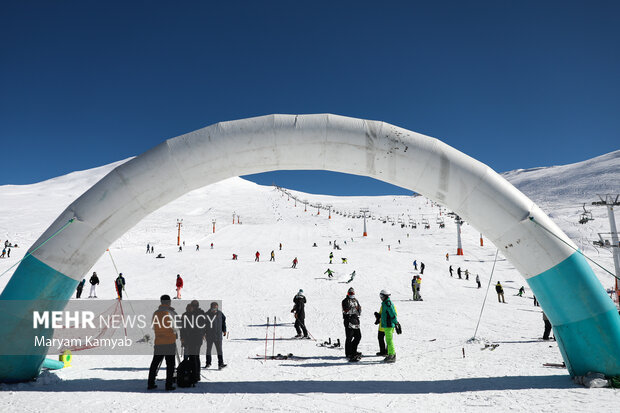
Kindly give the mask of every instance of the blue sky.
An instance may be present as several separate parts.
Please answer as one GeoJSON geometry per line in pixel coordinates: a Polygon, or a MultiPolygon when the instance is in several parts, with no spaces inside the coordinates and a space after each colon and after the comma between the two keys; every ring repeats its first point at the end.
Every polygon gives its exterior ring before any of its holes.
{"type": "MultiPolygon", "coordinates": [[[[620,1],[451,1],[403,2],[179,1],[0,1],[0,184],[32,183],[76,170],[87,169],[141,153],[164,140],[221,121],[273,113],[332,113],[384,121],[438,138],[499,171],[575,162],[620,149],[620,1]]],[[[310,192],[348,195],[402,193],[400,189],[364,178],[321,172],[276,172],[251,177],[255,181],[280,185],[310,192]]]]}

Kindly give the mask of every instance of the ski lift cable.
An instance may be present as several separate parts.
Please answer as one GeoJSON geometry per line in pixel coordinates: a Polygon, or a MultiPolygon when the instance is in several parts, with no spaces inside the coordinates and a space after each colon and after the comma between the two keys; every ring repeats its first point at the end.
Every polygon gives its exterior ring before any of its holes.
{"type": "Polygon", "coordinates": [[[474,334],[471,340],[475,340],[480,323],[483,312],[490,287],[496,264],[498,255],[499,253],[499,249],[497,249],[496,252],[494,261],[487,288],[484,299],[482,305],[474,334]]]}
{"type": "Polygon", "coordinates": [[[13,268],[24,260],[30,256],[49,241],[58,235],[72,223],[74,222],[76,218],[72,218],[58,230],[34,249],[30,252],[26,254],[23,258],[18,261],[2,273],[0,276],[1,277],[7,273],[13,268]]]}
{"type": "Polygon", "coordinates": [[[617,276],[612,272],[601,265],[585,254],[579,249],[574,247],[561,238],[544,226],[536,221],[532,215],[529,219],[531,221],[545,230],[572,249],[577,252],[613,277],[620,280],[620,277],[617,276]]]}

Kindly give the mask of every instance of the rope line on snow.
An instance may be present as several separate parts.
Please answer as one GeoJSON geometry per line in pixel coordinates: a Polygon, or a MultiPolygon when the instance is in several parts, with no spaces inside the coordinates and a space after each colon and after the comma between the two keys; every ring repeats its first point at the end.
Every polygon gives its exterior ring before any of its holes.
{"type": "Polygon", "coordinates": [[[492,269],[487,288],[479,316],[474,334],[472,339],[473,341],[476,337],[476,336],[480,323],[483,312],[490,287],[494,271],[496,264],[499,251],[497,248],[494,261],[492,269]]]}
{"type": "Polygon", "coordinates": [[[13,268],[24,260],[30,256],[49,241],[58,235],[72,223],[74,222],[76,218],[74,218],[76,217],[72,218],[58,230],[34,249],[30,252],[29,252],[22,258],[2,273],[0,276],[1,277],[7,273],[13,268]]]}
{"type": "Polygon", "coordinates": [[[580,254],[587,259],[612,276],[620,281],[620,277],[617,276],[612,272],[601,265],[585,254],[579,249],[574,247],[557,235],[543,225],[539,223],[535,220],[533,216],[529,216],[529,220],[542,228],[561,241],[569,247],[580,254]]]}

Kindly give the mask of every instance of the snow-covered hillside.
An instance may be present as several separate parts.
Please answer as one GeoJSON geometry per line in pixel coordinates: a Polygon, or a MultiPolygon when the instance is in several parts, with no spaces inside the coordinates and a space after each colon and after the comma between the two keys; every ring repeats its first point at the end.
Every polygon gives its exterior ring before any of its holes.
{"type": "MultiPolygon", "coordinates": [[[[44,375],[37,383],[0,386],[0,407],[4,411],[29,410],[63,411],[69,408],[90,411],[170,411],[309,410],[410,411],[414,409],[437,411],[523,410],[528,411],[616,411],[620,393],[612,390],[587,390],[572,383],[565,370],[542,367],[544,362],[562,362],[556,343],[539,341],[543,327],[540,308],[534,306],[529,288],[524,298],[515,296],[524,279],[500,254],[491,282],[501,281],[506,291],[507,304],[500,304],[491,287],[478,334],[480,341],[468,342],[475,330],[496,251],[487,239],[480,247],[478,231],[466,224],[463,228],[464,257],[456,257],[456,226],[439,207],[422,197],[338,197],[304,194],[299,197],[353,212],[368,206],[375,219],[368,219],[368,237],[362,237],[362,220],[334,214],[328,219],[326,212],[304,207],[272,187],[260,186],[237,177],[191,192],[148,216],[110,247],[117,265],[127,278],[127,293],[133,299],[155,299],[164,293],[173,294],[176,273],[184,275],[184,298],[222,299],[231,334],[224,344],[226,370],[203,370],[204,379],[196,388],[169,393],[145,391],[149,357],[74,356],[73,367],[44,375]],[[373,312],[379,310],[379,290],[390,289],[405,333],[396,337],[397,363],[384,365],[377,356],[364,358],[358,365],[345,362],[343,351],[317,347],[315,341],[293,341],[292,297],[302,287],[308,300],[306,324],[316,340],[344,338],[340,306],[349,286],[354,286],[363,309],[361,352],[370,356],[378,350],[373,312]],[[265,319],[275,316],[280,321],[276,330],[275,353],[294,353],[299,358],[266,362],[248,358],[264,352],[265,319]],[[426,263],[421,293],[425,301],[411,301],[412,260],[426,263]],[[408,218],[429,221],[431,228],[406,228],[382,222],[378,217],[408,218]],[[469,281],[448,275],[449,265],[471,272],[469,281]],[[177,219],[183,219],[182,236],[186,248],[180,253],[176,245],[177,219]],[[144,253],[147,242],[167,257],[163,261],[144,253]],[[500,344],[496,351],[482,350],[486,341],[500,344]],[[342,249],[335,252],[328,243],[336,239],[342,249]],[[474,278],[478,273],[484,287],[477,290],[474,278]],[[254,251],[261,251],[262,262],[254,263],[254,251]],[[336,272],[332,281],[324,273],[328,267],[336,272]],[[296,270],[289,267],[294,257],[300,259],[296,270]],[[268,262],[270,250],[275,250],[276,262],[268,262]],[[349,285],[345,283],[355,269],[357,276],[349,285]],[[240,216],[241,224],[233,224],[233,212],[240,216]],[[329,265],[329,252],[334,252],[336,260],[329,265]],[[239,261],[230,260],[233,253],[239,254],[239,261]],[[447,227],[438,228],[442,217],[447,227]]],[[[609,231],[604,209],[594,210],[596,220],[585,225],[577,224],[580,202],[592,201],[598,192],[620,192],[620,151],[578,164],[505,173],[506,178],[541,205],[570,236],[607,268],[614,268],[608,251],[590,248],[593,233],[609,231]]],[[[0,187],[0,237],[19,243],[9,259],[0,260],[0,273],[16,263],[40,234],[69,203],[118,164],[117,163],[31,185],[0,187]]],[[[105,251],[93,269],[100,275],[99,298],[115,298],[113,280],[117,274],[105,251]]],[[[595,268],[605,288],[612,285],[611,278],[595,268]]],[[[0,279],[0,289],[9,281],[10,272],[0,279]]]]}

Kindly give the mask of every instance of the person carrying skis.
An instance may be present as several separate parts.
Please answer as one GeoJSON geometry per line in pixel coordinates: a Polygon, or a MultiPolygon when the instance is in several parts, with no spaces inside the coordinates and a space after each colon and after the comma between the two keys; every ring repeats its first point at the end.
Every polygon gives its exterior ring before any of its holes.
{"type": "Polygon", "coordinates": [[[457,274],[459,279],[462,279],[462,272],[460,267],[458,267],[457,270],[457,274]]]}
{"type": "Polygon", "coordinates": [[[180,275],[181,274],[177,274],[176,281],[176,290],[177,294],[176,299],[181,299],[181,290],[183,287],[183,280],[180,275]]]}
{"type": "Polygon", "coordinates": [[[330,252],[329,258],[330,262],[328,263],[332,264],[333,256],[334,258],[333,252],[330,252]]]}
{"type": "Polygon", "coordinates": [[[476,274],[476,278],[477,288],[479,289],[481,288],[481,284],[480,279],[478,274],[476,274]]]}
{"type": "Polygon", "coordinates": [[[500,302],[505,303],[504,296],[504,291],[502,286],[500,282],[498,281],[495,287],[498,297],[498,302],[500,302]]]}
{"type": "Polygon", "coordinates": [[[361,354],[356,350],[361,339],[360,319],[362,308],[355,296],[355,292],[353,287],[348,289],[347,295],[342,302],[342,308],[345,331],[345,354],[349,361],[350,362],[358,362],[361,358],[361,354]]]}
{"type": "Polygon", "coordinates": [[[82,291],[86,281],[85,278],[78,284],[78,285],[76,289],[76,297],[77,299],[81,298],[82,291]]]}
{"type": "Polygon", "coordinates": [[[227,366],[224,364],[222,346],[222,341],[227,332],[226,323],[226,316],[219,310],[219,306],[217,302],[212,302],[210,305],[210,309],[205,314],[206,318],[206,327],[205,331],[206,345],[206,363],[205,368],[210,368],[212,360],[211,351],[214,344],[215,346],[218,358],[218,370],[227,366]]]}
{"type": "Polygon", "coordinates": [[[295,327],[297,334],[294,338],[301,338],[303,332],[303,338],[309,338],[307,330],[305,324],[305,310],[306,298],[303,294],[303,290],[301,288],[293,299],[294,306],[291,312],[294,313],[295,319],[295,327]]]}
{"type": "Polygon", "coordinates": [[[260,254],[259,251],[256,251],[255,256],[255,262],[259,262],[260,258],[260,254]]]}
{"type": "Polygon", "coordinates": [[[204,311],[201,309],[197,300],[193,300],[187,307],[185,312],[182,316],[182,327],[180,331],[181,344],[184,350],[184,360],[189,360],[193,368],[193,383],[200,381],[200,371],[201,367],[200,360],[200,351],[205,333],[207,322],[204,311]]]}
{"type": "Polygon", "coordinates": [[[396,356],[393,338],[393,334],[395,329],[398,324],[396,310],[390,298],[390,292],[384,289],[380,293],[380,298],[382,302],[380,313],[381,317],[380,326],[383,328],[387,345],[387,356],[383,361],[387,363],[394,363],[396,360],[396,356]]]}
{"type": "Polygon", "coordinates": [[[292,267],[290,268],[296,268],[296,266],[298,262],[298,261],[297,257],[295,257],[292,263],[292,267]]]}
{"type": "Polygon", "coordinates": [[[355,270],[349,275],[351,276],[349,280],[345,283],[351,283],[354,279],[356,275],[356,271],[355,270]]]}
{"type": "Polygon", "coordinates": [[[176,345],[177,333],[174,327],[177,315],[175,311],[171,306],[171,300],[169,295],[161,295],[160,300],[161,304],[158,309],[154,312],[152,319],[152,325],[155,334],[154,349],[154,355],[149,370],[147,390],[158,388],[155,382],[157,373],[162,362],[165,357],[166,365],[166,382],[165,389],[168,391],[175,390],[174,380],[176,345]]]}
{"type": "Polygon", "coordinates": [[[424,273],[425,265],[422,261],[420,264],[420,274],[423,274],[424,273]]]}
{"type": "Polygon", "coordinates": [[[115,286],[119,300],[122,300],[122,293],[125,288],[126,283],[125,278],[124,278],[122,273],[119,273],[119,274],[115,281],[115,286]]]}
{"type": "Polygon", "coordinates": [[[89,298],[97,298],[96,293],[96,287],[99,283],[99,279],[96,272],[95,273],[94,271],[89,280],[89,282],[91,285],[89,296],[89,298]]]}
{"type": "Polygon", "coordinates": [[[275,261],[275,254],[273,249],[271,252],[270,262],[271,261],[275,261]]]}
{"type": "Polygon", "coordinates": [[[328,269],[323,273],[328,275],[328,278],[333,278],[333,276],[334,272],[328,268],[328,269]]]}

